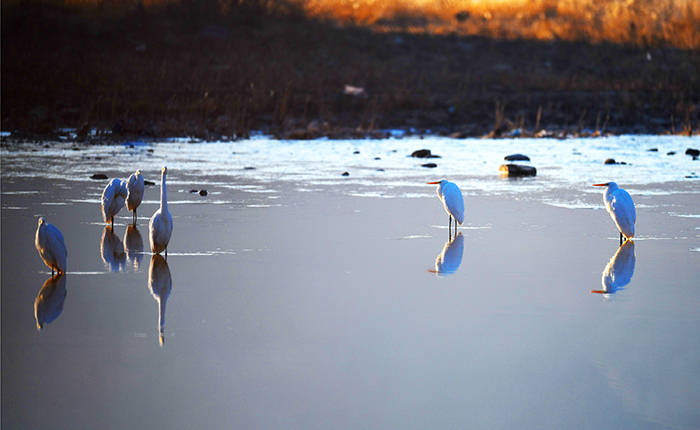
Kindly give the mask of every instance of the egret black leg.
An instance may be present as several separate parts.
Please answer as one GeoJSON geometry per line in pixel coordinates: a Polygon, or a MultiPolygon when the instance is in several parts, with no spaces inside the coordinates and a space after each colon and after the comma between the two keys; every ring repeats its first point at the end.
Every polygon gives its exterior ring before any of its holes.
{"type": "Polygon", "coordinates": [[[621,246],[623,242],[623,236],[621,232],[620,234],[619,238],[620,236],[619,242],[621,246]]]}

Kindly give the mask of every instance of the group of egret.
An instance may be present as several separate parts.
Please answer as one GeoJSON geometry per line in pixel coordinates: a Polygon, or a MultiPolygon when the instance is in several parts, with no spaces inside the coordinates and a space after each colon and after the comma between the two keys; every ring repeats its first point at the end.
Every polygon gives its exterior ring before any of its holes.
{"type": "MultiPolygon", "coordinates": [[[[620,244],[623,244],[623,235],[626,240],[631,240],[634,236],[635,232],[636,212],[634,203],[628,192],[621,188],[614,182],[592,184],[598,187],[606,187],[603,199],[606,208],[620,233],[620,244]]],[[[453,217],[455,221],[455,236],[457,232],[457,226],[463,224],[464,218],[464,204],[462,192],[457,185],[444,179],[439,181],[427,182],[427,184],[437,184],[436,190],[438,197],[442,202],[443,206],[449,217],[449,223],[450,237],[452,234],[451,228],[453,217]]]]}
{"type": "MultiPolygon", "coordinates": [[[[136,210],[142,201],[144,190],[144,179],[139,169],[126,180],[112,179],[103,190],[101,201],[101,209],[104,222],[113,225],[115,215],[123,208],[126,202],[127,209],[133,213],[133,226],[137,221],[136,210]]],[[[39,217],[35,240],[35,246],[45,264],[54,272],[62,273],[66,271],[67,250],[63,236],[59,229],[46,221],[43,217],[39,217]]],[[[164,251],[167,258],[167,248],[173,229],[173,221],[167,205],[167,190],[166,183],[167,167],[163,167],[161,173],[161,187],[160,206],[149,220],[149,235],[151,251],[155,254],[159,254],[164,251]]]]}

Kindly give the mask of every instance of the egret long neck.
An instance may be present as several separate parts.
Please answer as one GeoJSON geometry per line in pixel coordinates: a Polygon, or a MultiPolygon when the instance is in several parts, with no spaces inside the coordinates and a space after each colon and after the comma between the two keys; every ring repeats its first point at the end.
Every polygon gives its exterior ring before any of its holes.
{"type": "Polygon", "coordinates": [[[167,208],[167,198],[166,177],[166,173],[162,173],[161,178],[161,195],[160,204],[161,208],[167,208]]]}

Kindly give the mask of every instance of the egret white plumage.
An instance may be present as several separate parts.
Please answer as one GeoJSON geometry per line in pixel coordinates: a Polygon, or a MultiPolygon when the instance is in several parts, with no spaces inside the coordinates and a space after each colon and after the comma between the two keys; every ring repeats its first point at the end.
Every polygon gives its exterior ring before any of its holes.
{"type": "Polygon", "coordinates": [[[53,276],[54,270],[60,273],[64,273],[66,269],[67,251],[64,239],[60,230],[53,225],[45,221],[44,217],[40,217],[38,221],[38,225],[35,237],[35,245],[44,263],[51,268],[53,276]]]}
{"type": "Polygon", "coordinates": [[[138,170],[128,178],[126,185],[127,192],[126,203],[127,209],[133,213],[133,224],[136,225],[137,215],[137,207],[141,204],[143,197],[145,185],[143,176],[140,170],[138,170]]]}
{"type": "Polygon", "coordinates": [[[124,206],[127,195],[126,183],[120,179],[114,178],[106,186],[103,191],[101,199],[101,206],[103,218],[105,223],[110,223],[113,225],[114,221],[114,217],[124,206]]]}
{"type": "Polygon", "coordinates": [[[167,247],[172,233],[173,227],[172,217],[168,210],[167,201],[167,190],[166,183],[167,167],[163,167],[161,175],[161,191],[160,208],[151,216],[149,224],[149,235],[151,252],[158,254],[164,250],[167,257],[167,247]]]}
{"type": "Polygon", "coordinates": [[[614,182],[594,184],[592,186],[606,187],[603,199],[606,208],[617,227],[620,233],[620,245],[623,241],[623,236],[627,239],[632,239],[635,234],[636,211],[634,203],[630,195],[625,190],[621,188],[614,182]]]}
{"type": "Polygon", "coordinates": [[[438,184],[436,191],[443,204],[445,210],[448,214],[449,218],[449,223],[450,237],[451,235],[451,230],[452,220],[454,217],[455,223],[455,235],[457,231],[457,224],[462,225],[464,220],[464,203],[462,193],[458,186],[452,182],[443,179],[439,181],[427,182],[429,184],[438,184]]]}

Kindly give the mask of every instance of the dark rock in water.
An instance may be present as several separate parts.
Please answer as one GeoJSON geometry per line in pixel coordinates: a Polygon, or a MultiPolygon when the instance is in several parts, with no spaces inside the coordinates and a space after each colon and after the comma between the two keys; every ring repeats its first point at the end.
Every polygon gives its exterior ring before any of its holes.
{"type": "Polygon", "coordinates": [[[381,160],[381,157],[374,157],[374,160],[381,160]]]}
{"type": "Polygon", "coordinates": [[[346,171],[342,173],[341,176],[348,176],[350,175],[349,172],[346,171]]]}
{"type": "Polygon", "coordinates": [[[207,196],[208,194],[207,190],[203,189],[199,191],[199,195],[202,196],[207,196]]]}
{"type": "Polygon", "coordinates": [[[157,185],[155,183],[155,182],[147,180],[144,180],[144,185],[151,186],[157,185]]]}
{"type": "Polygon", "coordinates": [[[650,148],[646,150],[649,152],[658,152],[658,148],[650,148]]]}
{"type": "Polygon", "coordinates": [[[418,158],[442,158],[438,155],[432,154],[430,149],[421,149],[414,151],[411,155],[411,157],[418,158]]]}
{"type": "Polygon", "coordinates": [[[436,168],[437,166],[437,164],[435,163],[426,163],[421,165],[422,167],[431,168],[436,168]]]}
{"type": "Polygon", "coordinates": [[[108,179],[108,178],[105,174],[99,173],[98,173],[90,176],[90,179],[99,180],[101,180],[108,179]]]}
{"type": "Polygon", "coordinates": [[[621,165],[625,165],[629,164],[623,161],[619,162],[617,164],[621,165]]]}
{"type": "Polygon", "coordinates": [[[256,170],[256,167],[251,166],[248,166],[244,167],[244,170],[256,170]]]}
{"type": "Polygon", "coordinates": [[[378,169],[375,170],[379,172],[383,172],[386,170],[382,168],[378,168],[378,169]]]}
{"type": "Polygon", "coordinates": [[[688,155],[692,156],[694,160],[697,159],[700,155],[700,150],[692,148],[687,148],[685,152],[686,155],[688,155]]]}
{"type": "Polygon", "coordinates": [[[503,157],[505,161],[530,161],[530,159],[528,156],[521,154],[517,153],[519,154],[514,154],[503,157]]]}
{"type": "Polygon", "coordinates": [[[195,189],[190,189],[189,192],[192,193],[197,193],[200,191],[195,189]]]}
{"type": "Polygon", "coordinates": [[[613,165],[618,163],[614,160],[616,159],[609,158],[604,161],[605,166],[606,165],[613,165]]]}
{"type": "Polygon", "coordinates": [[[669,156],[671,155],[675,155],[676,153],[676,151],[670,151],[665,154],[669,156]]]}
{"type": "Polygon", "coordinates": [[[499,167],[499,172],[503,175],[511,177],[530,176],[536,176],[536,168],[531,166],[509,163],[511,164],[504,164],[499,167]]]}
{"type": "Polygon", "coordinates": [[[356,150],[352,153],[355,154],[360,154],[360,151],[358,150],[356,150]]]}

